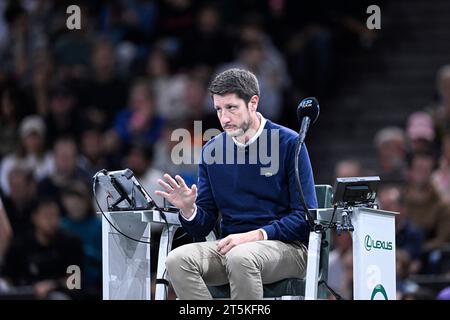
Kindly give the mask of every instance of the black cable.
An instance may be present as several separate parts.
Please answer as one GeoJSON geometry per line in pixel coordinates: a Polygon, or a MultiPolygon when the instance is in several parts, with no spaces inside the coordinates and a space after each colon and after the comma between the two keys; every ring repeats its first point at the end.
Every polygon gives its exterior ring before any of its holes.
{"type": "Polygon", "coordinates": [[[296,144],[295,155],[295,171],[296,185],[302,201],[301,201],[307,217],[310,228],[311,231],[318,232],[322,232],[322,225],[320,224],[315,224],[314,221],[313,217],[312,217],[306,204],[306,200],[305,200],[300,180],[299,170],[298,166],[299,162],[299,157],[303,143],[298,139],[296,144]]]}
{"type": "Polygon", "coordinates": [[[326,285],[325,286],[328,290],[336,299],[337,300],[347,300],[345,299],[341,296],[341,295],[336,292],[329,286],[325,280],[320,280],[319,283],[319,285],[322,284],[326,285]]]}

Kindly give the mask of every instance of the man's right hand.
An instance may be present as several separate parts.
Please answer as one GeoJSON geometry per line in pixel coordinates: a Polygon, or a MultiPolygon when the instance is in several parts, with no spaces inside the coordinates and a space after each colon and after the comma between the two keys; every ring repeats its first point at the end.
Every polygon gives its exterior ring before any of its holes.
{"type": "Polygon", "coordinates": [[[157,190],[155,194],[163,197],[167,200],[173,205],[181,210],[185,218],[190,218],[194,212],[195,208],[194,205],[197,195],[197,188],[195,184],[190,189],[186,184],[184,180],[178,175],[176,175],[174,180],[169,174],[165,174],[164,177],[165,181],[158,179],[158,183],[165,189],[165,192],[157,190]]]}

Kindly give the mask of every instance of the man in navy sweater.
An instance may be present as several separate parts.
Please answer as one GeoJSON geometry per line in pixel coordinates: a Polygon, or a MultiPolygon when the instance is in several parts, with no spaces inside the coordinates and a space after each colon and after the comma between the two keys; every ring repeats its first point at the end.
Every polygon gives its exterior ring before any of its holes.
{"type": "MultiPolygon", "coordinates": [[[[209,141],[203,148],[199,167],[198,190],[195,184],[190,189],[179,175],[173,178],[167,174],[158,182],[166,191],[155,191],[181,210],[180,220],[184,229],[194,237],[203,237],[213,230],[220,213],[221,221],[221,240],[186,244],[169,252],[166,263],[168,274],[178,299],[212,299],[207,286],[229,284],[232,299],[263,299],[263,284],[294,277],[301,278],[305,276],[309,229],[296,187],[294,162],[296,141],[299,136],[296,132],[265,119],[257,110],[260,95],[258,81],[251,72],[239,69],[229,69],[216,76],[209,89],[224,132],[209,141]]],[[[307,150],[304,145],[300,153],[299,168],[301,184],[308,208],[317,208],[313,175],[307,150]]]]}

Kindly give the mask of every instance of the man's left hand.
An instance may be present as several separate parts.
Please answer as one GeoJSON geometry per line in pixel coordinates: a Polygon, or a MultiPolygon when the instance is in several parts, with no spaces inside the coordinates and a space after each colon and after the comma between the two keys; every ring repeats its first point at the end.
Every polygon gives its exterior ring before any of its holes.
{"type": "Polygon", "coordinates": [[[253,230],[255,231],[250,231],[245,233],[233,234],[226,237],[218,242],[217,247],[218,252],[224,255],[228,252],[234,247],[238,245],[243,243],[257,241],[262,240],[265,238],[260,230],[253,230]]]}

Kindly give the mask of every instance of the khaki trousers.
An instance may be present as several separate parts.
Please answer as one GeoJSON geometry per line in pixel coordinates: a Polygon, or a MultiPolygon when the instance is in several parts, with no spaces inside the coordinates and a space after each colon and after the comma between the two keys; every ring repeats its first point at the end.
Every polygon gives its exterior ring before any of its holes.
{"type": "Polygon", "coordinates": [[[199,300],[207,300],[212,298],[207,286],[223,285],[229,283],[231,292],[231,299],[255,300],[263,298],[263,284],[271,283],[288,278],[304,278],[306,269],[307,249],[305,245],[299,242],[291,243],[285,243],[273,240],[266,240],[241,244],[233,248],[223,256],[216,249],[218,241],[210,241],[183,245],[171,251],[167,257],[166,264],[168,275],[176,294],[179,299],[199,300]]]}

